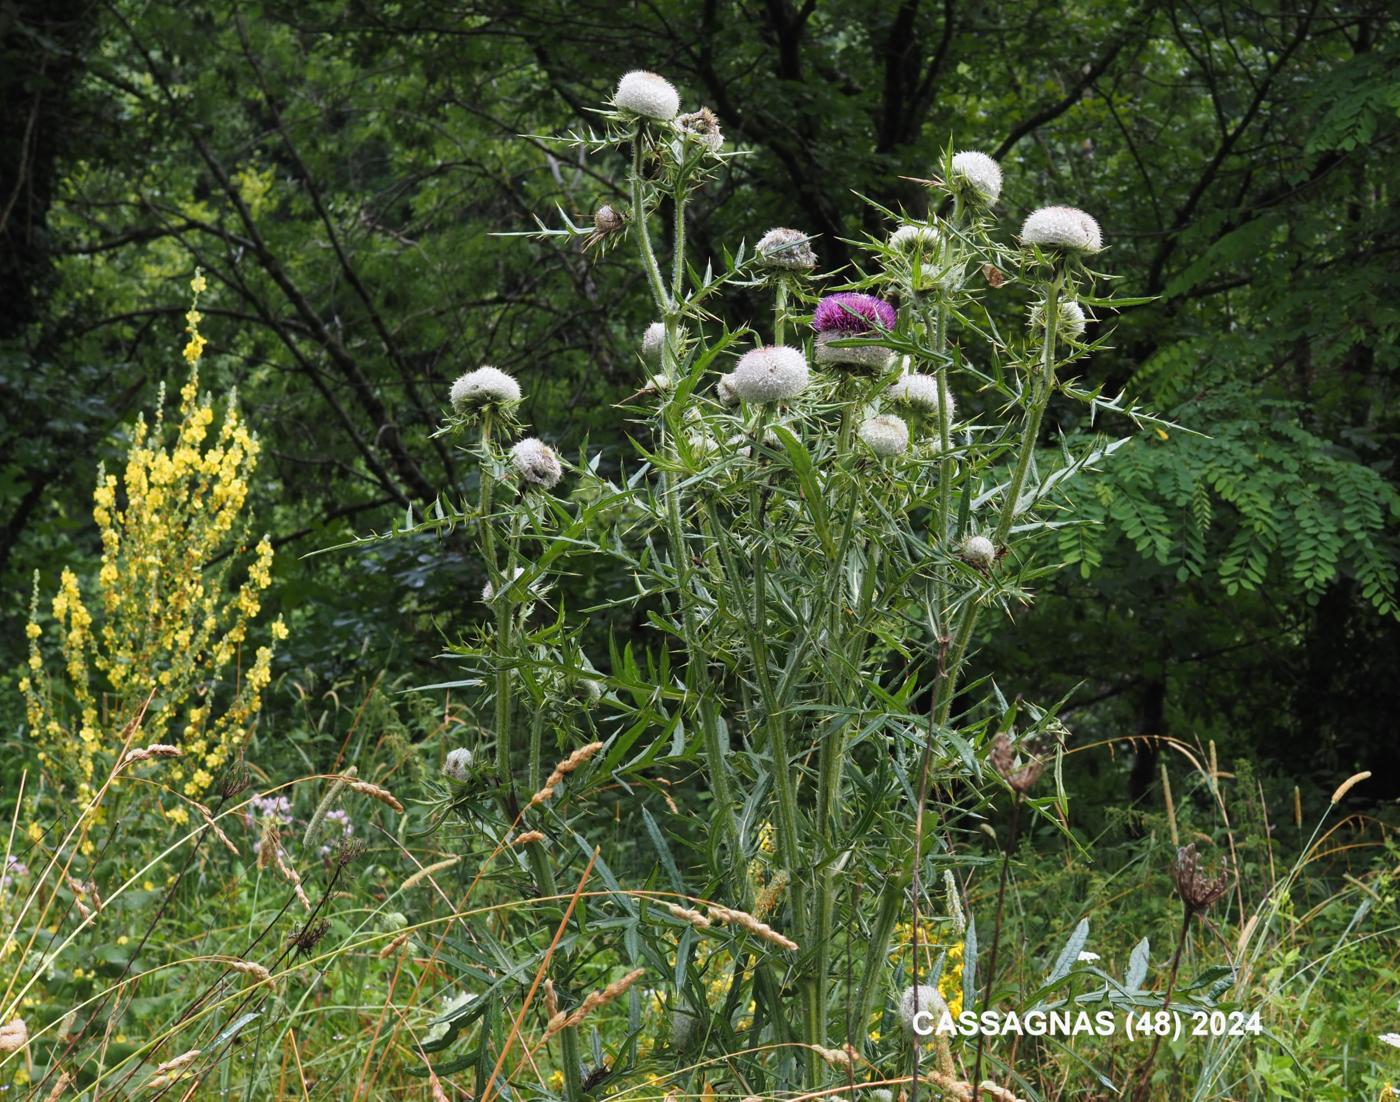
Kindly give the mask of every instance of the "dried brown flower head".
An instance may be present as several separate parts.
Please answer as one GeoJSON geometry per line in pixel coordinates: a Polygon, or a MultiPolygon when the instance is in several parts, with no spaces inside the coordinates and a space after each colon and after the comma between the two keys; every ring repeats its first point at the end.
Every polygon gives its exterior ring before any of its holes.
{"type": "Polygon", "coordinates": [[[329,930],[330,925],[327,919],[313,919],[308,921],[290,937],[289,941],[299,955],[304,956],[310,955],[329,930]]]}
{"type": "Polygon", "coordinates": [[[602,204],[593,214],[593,231],[585,237],[583,243],[585,248],[591,248],[602,243],[609,237],[623,230],[626,223],[625,215],[609,204],[602,204]]]}
{"type": "Polygon", "coordinates": [[[1010,737],[1004,733],[996,735],[989,757],[990,764],[1015,792],[1023,796],[1039,779],[1045,768],[1045,761],[1033,751],[1029,744],[1024,745],[1029,755],[1023,760],[1019,757],[1010,737]]]}
{"type": "Polygon", "coordinates": [[[1233,878],[1227,866],[1223,867],[1218,875],[1212,877],[1201,869],[1196,847],[1193,843],[1178,849],[1176,857],[1171,866],[1171,873],[1179,896],[1189,911],[1193,913],[1204,911],[1222,897],[1232,884],[1233,878]]]}

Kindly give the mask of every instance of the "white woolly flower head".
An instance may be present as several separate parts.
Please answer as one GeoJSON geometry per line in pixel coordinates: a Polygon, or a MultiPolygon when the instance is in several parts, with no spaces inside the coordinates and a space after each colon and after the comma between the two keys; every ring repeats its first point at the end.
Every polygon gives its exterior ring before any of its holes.
{"type": "Polygon", "coordinates": [[[996,549],[991,539],[984,536],[974,535],[966,539],[962,545],[961,552],[962,559],[978,569],[987,570],[994,564],[996,557],[996,549]]]}
{"type": "Polygon", "coordinates": [[[769,267],[793,270],[808,271],[816,267],[817,259],[807,234],[799,230],[783,227],[772,228],[760,238],[755,247],[756,256],[760,264],[769,267]]]}
{"type": "Polygon", "coordinates": [[[893,351],[883,346],[873,345],[835,347],[832,342],[862,337],[859,333],[843,333],[839,331],[818,333],[814,348],[814,358],[818,363],[839,364],[876,371],[883,370],[893,357],[893,351]]]}
{"type": "Polygon", "coordinates": [[[1101,958],[1100,954],[1092,951],[1081,951],[1077,957],[1078,962],[1089,963],[1099,961],[1101,958]]]}
{"type": "Polygon", "coordinates": [[[900,417],[889,414],[879,414],[866,419],[858,428],[858,437],[877,455],[883,457],[894,457],[904,454],[909,448],[910,436],[907,424],[900,417]]]}
{"type": "MultiPolygon", "coordinates": [[[[886,394],[894,402],[901,403],[922,411],[937,411],[940,397],[940,387],[936,377],[919,373],[906,373],[892,383],[887,389],[886,394]]],[[[955,421],[956,403],[951,392],[945,390],[941,397],[949,425],[955,421]]]]}
{"type": "Polygon", "coordinates": [[[1093,217],[1080,209],[1062,206],[1052,206],[1034,210],[1024,221],[1020,236],[1025,243],[1042,247],[1097,254],[1103,247],[1101,228],[1093,217]]]}
{"type": "Polygon", "coordinates": [[[470,774],[474,761],[475,756],[469,748],[459,747],[450,751],[447,755],[442,768],[442,773],[450,779],[459,782],[467,780],[470,774]]]}
{"type": "Polygon", "coordinates": [[[654,322],[645,330],[640,347],[641,354],[646,363],[655,366],[661,362],[666,333],[664,322],[654,322]]]}
{"type": "MultiPolygon", "coordinates": [[[[488,580],[483,586],[481,593],[481,599],[483,603],[490,603],[495,599],[496,591],[492,583],[488,580]]],[[[503,583],[502,590],[507,591],[511,589],[515,581],[524,574],[524,568],[517,566],[503,583]]]]}
{"type": "Polygon", "coordinates": [[[674,119],[679,111],[680,102],[678,92],[670,82],[657,74],[643,70],[635,70],[627,73],[620,79],[613,97],[614,104],[619,108],[637,115],[664,121],[674,119]]]}
{"type": "Polygon", "coordinates": [[[890,237],[889,244],[894,248],[903,252],[928,251],[940,243],[940,235],[936,227],[920,224],[901,225],[890,237]]]}
{"type": "Polygon", "coordinates": [[[1392,1033],[1379,1034],[1378,1038],[1381,1042],[1395,1048],[1400,1049],[1400,1033],[1392,1033]]]}
{"type": "Polygon", "coordinates": [[[529,437],[519,441],[510,449],[511,464],[526,485],[551,489],[560,481],[563,471],[561,462],[556,452],[537,438],[529,437]]]}
{"type": "Polygon", "coordinates": [[[766,403],[794,398],[808,386],[809,370],[805,356],[800,350],[786,346],[766,346],[748,351],[739,361],[732,375],[732,390],[738,398],[750,403],[766,403]]]}
{"type": "MultiPolygon", "coordinates": [[[[1087,326],[1087,316],[1082,306],[1077,301],[1061,299],[1058,304],[1058,317],[1057,334],[1072,340],[1077,340],[1083,336],[1087,326]]],[[[1037,303],[1031,310],[1029,323],[1032,330],[1041,330],[1044,326],[1044,303],[1037,303]]]]}
{"type": "Polygon", "coordinates": [[[941,1018],[948,1010],[947,1004],[936,988],[930,985],[919,985],[906,988],[899,999],[898,1016],[907,1037],[926,1036],[936,1029],[941,1018]]]}
{"type": "Polygon", "coordinates": [[[735,378],[734,373],[728,373],[721,376],[717,382],[715,390],[716,396],[720,403],[725,406],[734,406],[740,399],[735,389],[735,378]]]}
{"type": "Polygon", "coordinates": [[[450,402],[456,412],[465,413],[471,410],[514,405],[522,399],[522,393],[518,383],[512,376],[494,367],[484,366],[457,377],[450,390],[450,402]]]}
{"type": "Polygon", "coordinates": [[[987,154],[975,151],[965,151],[954,154],[951,164],[951,174],[955,183],[964,183],[984,203],[990,205],[999,198],[1003,179],[1001,167],[997,161],[987,154]]]}

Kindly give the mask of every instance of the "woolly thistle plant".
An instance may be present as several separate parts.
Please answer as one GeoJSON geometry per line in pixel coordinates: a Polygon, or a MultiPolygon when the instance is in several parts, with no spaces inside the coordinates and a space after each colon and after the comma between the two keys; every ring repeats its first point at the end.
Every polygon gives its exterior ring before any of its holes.
{"type": "MultiPolygon", "coordinates": [[[[601,132],[567,138],[616,170],[629,207],[611,237],[641,268],[655,320],[640,343],[639,384],[627,401],[637,455],[586,455],[567,472],[556,454],[503,415],[451,423],[479,465],[477,499],[428,526],[463,526],[478,547],[488,599],[457,653],[467,667],[460,683],[483,734],[478,763],[444,798],[492,875],[515,878],[522,900],[555,900],[594,886],[587,927],[564,915],[565,940],[530,939],[530,961],[551,950],[548,1025],[531,1060],[550,1059],[569,1102],[586,1096],[580,1030],[594,1017],[602,1065],[623,1069],[667,1051],[687,1065],[712,1056],[740,1073],[714,1088],[737,1096],[835,1089],[858,1067],[892,1076],[919,1075],[920,1048],[866,1022],[902,1021],[901,990],[925,991],[932,1005],[963,1004],[965,904],[941,890],[956,849],[982,845],[968,808],[1006,791],[973,749],[990,747],[1005,716],[992,680],[967,677],[973,647],[996,613],[1025,603],[1041,536],[1070,517],[1065,487],[1118,446],[1101,442],[1076,452],[1038,447],[1050,399],[1151,419],[1073,378],[1094,346],[1067,342],[1075,302],[1101,304],[1082,258],[1103,244],[1086,214],[1030,222],[1020,245],[990,213],[1002,187],[999,166],[985,154],[946,154],[919,219],[900,218],[868,244],[867,273],[830,287],[816,279],[818,243],[800,229],[755,229],[755,249],[736,248],[718,271],[686,255],[693,197],[718,170],[706,140],[722,123],[702,107],[679,118],[679,93],[659,76],[631,72],[620,83],[601,132]],[[628,814],[659,873],[634,889],[605,868],[607,844],[582,865],[617,814],[628,814]],[[725,292],[742,287],[771,301],[771,317],[747,324],[726,321],[725,292]],[[934,920],[955,926],[935,960],[925,940],[891,965],[896,940],[934,920]],[[1028,311],[1040,307],[1028,339],[992,340],[994,311],[1028,311]],[[637,1002],[611,1027],[606,1024],[640,969],[670,1020],[637,1002]],[[608,562],[626,584],[573,598],[608,562]],[[685,796],[670,780],[699,770],[700,793],[685,796]],[[734,961],[716,998],[711,961],[734,961]],[[631,971],[598,967],[608,944],[631,971]],[[644,1047],[639,1035],[676,1038],[671,1050],[644,1047]],[[664,210],[672,220],[664,251],[654,222],[664,210]],[[954,786],[969,796],[955,805],[935,795],[954,786]],[[601,637],[604,618],[633,626],[601,637]]],[[[592,230],[573,224],[515,235],[537,242],[588,245],[592,230]]],[[[942,1044],[935,1073],[952,1084],[955,1053],[942,1044]]],[[[524,998],[509,980],[500,998],[524,998]]]]}

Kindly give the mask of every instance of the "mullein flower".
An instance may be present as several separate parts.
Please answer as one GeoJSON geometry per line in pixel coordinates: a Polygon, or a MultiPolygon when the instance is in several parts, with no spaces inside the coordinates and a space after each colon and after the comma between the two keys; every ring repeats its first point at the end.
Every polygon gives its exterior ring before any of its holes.
{"type": "Polygon", "coordinates": [[[454,410],[460,414],[475,410],[513,406],[521,401],[522,393],[518,384],[512,376],[492,366],[484,366],[458,377],[451,387],[450,400],[454,410]]]}
{"type": "MultiPolygon", "coordinates": [[[[1084,335],[1087,325],[1087,317],[1083,308],[1078,302],[1071,300],[1061,300],[1058,305],[1058,315],[1057,334],[1072,340],[1077,340],[1084,335]]],[[[1037,303],[1030,312],[1029,324],[1032,330],[1042,330],[1044,326],[1044,303],[1037,303]]]]}
{"type": "Polygon", "coordinates": [[[926,1036],[936,1029],[940,1019],[948,1009],[945,1001],[936,988],[930,985],[919,985],[906,988],[899,999],[898,1016],[906,1036],[910,1039],[926,1036]]]}
{"type": "Polygon", "coordinates": [[[762,266],[801,271],[809,271],[816,267],[817,259],[808,235],[799,230],[783,227],[771,229],[760,238],[755,248],[756,259],[762,266]]]}
{"type": "Polygon", "coordinates": [[[894,457],[904,454],[908,449],[910,437],[907,425],[901,418],[888,414],[881,414],[869,418],[862,422],[857,431],[860,438],[876,455],[883,457],[894,457]]]}
{"type": "Polygon", "coordinates": [[[739,399],[752,403],[766,403],[794,398],[807,387],[809,379],[809,372],[805,356],[799,350],[785,346],[767,346],[749,351],[740,359],[732,376],[732,391],[739,399]]]}
{"type": "Polygon", "coordinates": [[[461,782],[468,779],[474,762],[474,754],[469,748],[459,747],[450,751],[447,755],[442,768],[443,774],[452,780],[461,782]]]}
{"type": "Polygon", "coordinates": [[[974,151],[964,151],[954,155],[951,164],[951,184],[965,186],[966,191],[986,205],[992,205],[999,197],[1002,186],[1002,171],[998,162],[989,155],[974,151]]]}
{"type": "Polygon", "coordinates": [[[513,468],[527,487],[537,486],[544,489],[551,489],[561,480],[563,470],[556,451],[536,438],[530,437],[517,442],[510,450],[510,458],[513,468]]]}
{"type": "Polygon", "coordinates": [[[1034,210],[1024,221],[1020,235],[1024,243],[1050,249],[1059,249],[1090,254],[1099,252],[1103,247],[1101,230],[1096,220],[1085,212],[1076,208],[1061,206],[1052,206],[1034,210]]]}
{"type": "Polygon", "coordinates": [[[718,154],[723,147],[724,141],[718,118],[708,107],[701,107],[698,111],[681,115],[675,119],[678,129],[686,139],[697,141],[711,154],[718,154]]]}
{"type": "Polygon", "coordinates": [[[625,74],[620,80],[614,93],[613,102],[620,109],[642,117],[664,121],[674,119],[678,113],[680,104],[678,92],[671,83],[657,74],[643,70],[635,70],[625,74]]]}
{"type": "MultiPolygon", "coordinates": [[[[930,412],[935,415],[939,404],[940,388],[936,377],[918,373],[906,373],[887,387],[886,394],[894,403],[906,405],[916,410],[930,412]]],[[[956,403],[950,391],[942,393],[942,403],[946,412],[947,421],[950,425],[955,421],[956,403]]]]}
{"type": "Polygon", "coordinates": [[[843,347],[833,346],[831,342],[857,337],[877,335],[881,332],[893,329],[896,323],[896,313],[893,306],[869,294],[857,293],[839,293],[822,298],[815,311],[812,324],[818,335],[815,356],[818,362],[879,369],[888,363],[893,353],[889,349],[874,345],[843,347]]]}
{"type": "Polygon", "coordinates": [[[960,557],[969,564],[984,572],[990,569],[996,559],[996,547],[988,537],[975,535],[968,538],[963,542],[960,553],[960,557]]]}

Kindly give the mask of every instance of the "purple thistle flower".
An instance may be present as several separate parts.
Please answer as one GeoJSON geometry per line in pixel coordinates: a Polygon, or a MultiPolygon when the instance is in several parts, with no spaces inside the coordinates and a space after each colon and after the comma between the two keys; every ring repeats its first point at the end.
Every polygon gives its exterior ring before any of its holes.
{"type": "Polygon", "coordinates": [[[891,305],[876,297],[861,293],[838,293],[823,298],[817,306],[812,323],[815,330],[820,333],[837,333],[855,335],[867,333],[877,328],[888,330],[893,329],[896,323],[896,311],[891,305]]]}

